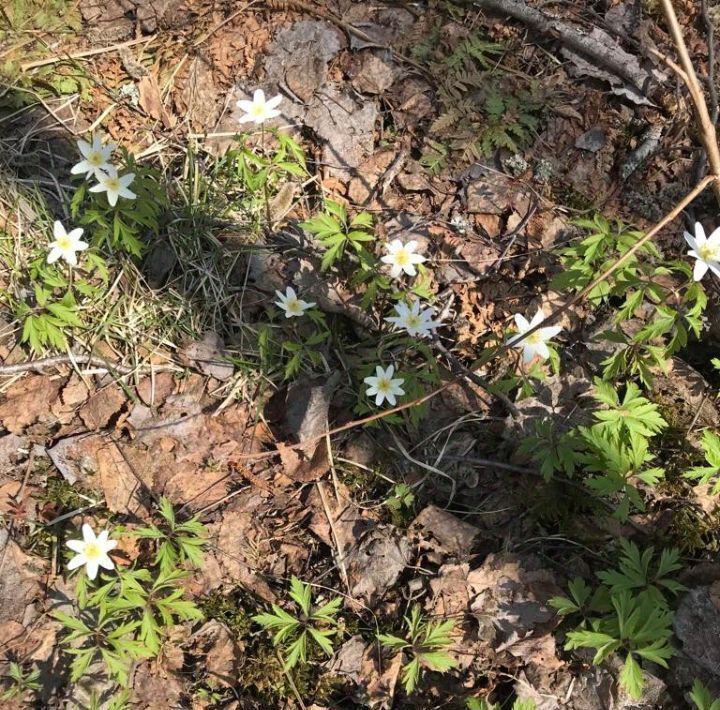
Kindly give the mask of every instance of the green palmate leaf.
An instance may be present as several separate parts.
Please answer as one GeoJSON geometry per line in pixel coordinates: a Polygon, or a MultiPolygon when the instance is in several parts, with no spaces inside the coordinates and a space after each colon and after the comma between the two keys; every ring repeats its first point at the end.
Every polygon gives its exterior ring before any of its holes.
{"type": "Polygon", "coordinates": [[[642,552],[635,543],[620,538],[619,542],[622,550],[620,561],[617,569],[598,572],[598,576],[602,582],[608,586],[612,594],[618,594],[625,591],[639,590],[646,591],[652,594],[658,604],[666,606],[665,598],[660,586],[674,593],[684,590],[683,585],[669,578],[670,574],[681,569],[682,565],[679,560],[680,554],[677,549],[667,549],[662,552],[658,560],[655,555],[654,548],[650,547],[642,552]]]}
{"type": "Polygon", "coordinates": [[[342,605],[342,598],[337,597],[314,610],[311,618],[325,621],[329,623],[333,622],[342,605]]]}
{"type": "Polygon", "coordinates": [[[690,694],[690,698],[698,710],[720,710],[720,699],[714,699],[709,691],[700,680],[695,679],[690,694]]]}
{"type": "Polygon", "coordinates": [[[625,689],[632,698],[637,699],[641,699],[644,683],[642,670],[633,657],[630,652],[627,656],[621,672],[619,678],[620,685],[625,689]]]}
{"type": "Polygon", "coordinates": [[[307,650],[306,633],[302,632],[300,636],[288,647],[285,665],[285,669],[291,669],[300,662],[305,663],[307,659],[307,650]]]}
{"type": "Polygon", "coordinates": [[[66,627],[76,631],[89,634],[93,632],[88,628],[86,624],[79,619],[61,611],[52,611],[52,616],[59,621],[66,627]]]}
{"type": "Polygon", "coordinates": [[[600,401],[606,403],[612,409],[595,412],[595,417],[606,426],[619,433],[624,430],[645,437],[651,437],[663,430],[667,425],[660,413],[657,406],[642,396],[638,387],[632,382],[627,384],[626,391],[622,401],[618,401],[609,392],[608,384],[596,378],[596,398],[600,401]]]}
{"type": "Polygon", "coordinates": [[[712,489],[713,496],[720,491],[720,437],[711,431],[707,429],[703,434],[701,443],[706,460],[707,466],[695,467],[689,470],[684,477],[697,481],[701,485],[707,485],[712,479],[716,479],[712,489]]]}
{"type": "Polygon", "coordinates": [[[71,671],[70,682],[76,682],[85,675],[95,656],[96,652],[95,648],[85,648],[83,649],[66,649],[66,652],[76,656],[70,664],[71,671]]]}
{"type": "Polygon", "coordinates": [[[428,666],[433,670],[444,672],[457,666],[457,662],[453,659],[445,651],[436,651],[434,652],[423,652],[419,657],[424,665],[428,666]]]}
{"type": "Polygon", "coordinates": [[[410,695],[416,689],[420,674],[420,663],[418,658],[415,658],[404,666],[402,672],[402,680],[406,694],[410,695]]]}
{"type": "Polygon", "coordinates": [[[320,630],[310,627],[309,626],[308,632],[320,647],[328,656],[332,656],[333,652],[333,645],[330,639],[335,633],[335,630],[320,630]]]}
{"type": "Polygon", "coordinates": [[[378,634],[377,639],[383,645],[395,650],[401,650],[411,645],[404,639],[397,636],[386,634],[378,634]]]}

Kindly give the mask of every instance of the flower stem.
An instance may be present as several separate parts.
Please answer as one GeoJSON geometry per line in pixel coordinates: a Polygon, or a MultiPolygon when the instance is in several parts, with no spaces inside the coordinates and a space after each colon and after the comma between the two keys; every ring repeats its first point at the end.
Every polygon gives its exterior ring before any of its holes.
{"type": "MultiPolygon", "coordinates": [[[[272,220],[270,208],[270,203],[268,186],[269,172],[263,182],[263,186],[265,206],[267,225],[267,230],[269,234],[272,230],[272,220]]],[[[265,152],[265,128],[264,124],[261,124],[261,148],[264,156],[265,152]]]]}

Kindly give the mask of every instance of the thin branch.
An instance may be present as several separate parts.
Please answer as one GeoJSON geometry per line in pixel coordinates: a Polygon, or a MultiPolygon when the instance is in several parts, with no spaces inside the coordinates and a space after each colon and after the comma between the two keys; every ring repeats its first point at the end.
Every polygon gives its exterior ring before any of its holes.
{"type": "MultiPolygon", "coordinates": [[[[85,365],[123,376],[137,372],[139,368],[110,362],[101,357],[77,354],[72,356],[61,355],[43,358],[20,363],[0,365],[0,376],[19,374],[26,372],[41,372],[50,368],[68,364],[77,365],[85,365]]],[[[179,370],[177,366],[156,365],[151,367],[155,372],[166,371],[174,371],[179,370]]]]}
{"type": "Polygon", "coordinates": [[[59,62],[83,58],[111,52],[124,48],[140,44],[148,44],[155,40],[157,35],[131,40],[110,46],[80,51],[68,54],[62,54],[28,62],[21,64],[20,69],[24,72],[36,68],[59,62]]]}
{"type": "MultiPolygon", "coordinates": [[[[684,73],[683,79],[689,92],[694,107],[696,119],[700,133],[700,138],[706,152],[712,175],[720,178],[720,150],[717,143],[717,137],[714,122],[710,116],[704,94],[691,59],[671,0],[661,0],[661,4],[678,57],[680,65],[684,73]]],[[[720,181],[715,180],[713,186],[716,197],[720,203],[720,181]]]]}

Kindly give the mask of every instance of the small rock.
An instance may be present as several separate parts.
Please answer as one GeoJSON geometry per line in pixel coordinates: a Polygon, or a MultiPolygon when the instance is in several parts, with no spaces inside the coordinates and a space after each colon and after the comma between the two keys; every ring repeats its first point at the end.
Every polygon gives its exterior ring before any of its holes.
{"type": "Polygon", "coordinates": [[[327,165],[327,176],[348,179],[365,158],[373,153],[375,132],[375,125],[378,115],[377,107],[373,101],[360,104],[337,84],[329,84],[322,90],[317,92],[310,101],[305,119],[306,125],[314,131],[323,143],[322,161],[327,165]]]}
{"type": "Polygon", "coordinates": [[[364,50],[353,57],[353,61],[348,72],[351,78],[352,86],[362,93],[380,95],[391,87],[395,80],[397,72],[397,68],[392,59],[390,53],[384,50],[364,50]]]}
{"type": "Polygon", "coordinates": [[[607,139],[607,135],[603,127],[595,126],[578,137],[575,142],[575,147],[582,150],[586,150],[592,152],[596,152],[603,148],[607,139]]]}
{"type": "Polygon", "coordinates": [[[231,378],[234,372],[234,366],[228,361],[225,352],[224,343],[220,335],[208,330],[204,335],[202,340],[188,343],[177,353],[180,360],[197,367],[204,374],[222,381],[231,378]]]}
{"type": "Polygon", "coordinates": [[[226,687],[234,686],[237,680],[237,674],[241,652],[242,650],[230,633],[226,626],[216,620],[211,620],[206,623],[189,639],[194,655],[205,655],[204,669],[216,684],[226,687]]]}
{"type": "Polygon", "coordinates": [[[434,505],[429,505],[421,511],[412,524],[410,528],[419,532],[427,539],[429,544],[439,546],[443,551],[452,555],[469,554],[480,531],[477,527],[464,521],[434,505]]]}
{"type": "Polygon", "coordinates": [[[326,83],[329,61],[335,57],[344,43],[342,36],[334,26],[326,22],[311,20],[303,20],[279,31],[273,43],[269,48],[264,60],[264,66],[268,81],[282,85],[284,82],[292,92],[305,103],[309,102],[316,91],[326,83]]]}
{"type": "Polygon", "coordinates": [[[410,545],[404,537],[397,537],[394,533],[394,528],[387,526],[377,526],[361,540],[360,544],[349,551],[345,557],[352,596],[363,598],[368,603],[373,603],[382,598],[387,591],[395,584],[408,563],[410,552],[410,545]]]}
{"type": "Polygon", "coordinates": [[[716,678],[720,680],[720,645],[717,641],[720,637],[720,583],[717,582],[708,587],[700,587],[693,589],[683,597],[674,617],[673,627],[678,640],[682,645],[682,652],[716,678]]]}
{"type": "Polygon", "coordinates": [[[0,436],[0,475],[7,475],[15,472],[17,465],[26,459],[28,454],[27,448],[29,443],[27,438],[13,433],[0,436]]]}

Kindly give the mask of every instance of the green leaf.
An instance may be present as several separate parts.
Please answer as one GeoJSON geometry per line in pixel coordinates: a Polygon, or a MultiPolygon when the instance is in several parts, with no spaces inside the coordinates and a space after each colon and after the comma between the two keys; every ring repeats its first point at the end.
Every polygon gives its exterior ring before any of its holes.
{"type": "Polygon", "coordinates": [[[639,700],[642,696],[644,682],[642,670],[633,657],[632,653],[628,653],[623,667],[619,677],[619,683],[628,693],[634,699],[639,700]]]}
{"type": "Polygon", "coordinates": [[[417,686],[420,674],[420,663],[418,658],[415,658],[402,668],[402,680],[406,694],[411,695],[417,686]]]}
{"type": "Polygon", "coordinates": [[[440,672],[444,672],[457,666],[457,662],[444,651],[436,651],[428,653],[424,652],[418,655],[422,662],[427,665],[432,669],[440,672]]]}

